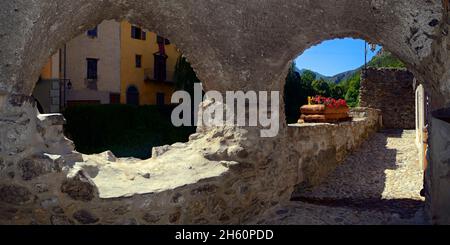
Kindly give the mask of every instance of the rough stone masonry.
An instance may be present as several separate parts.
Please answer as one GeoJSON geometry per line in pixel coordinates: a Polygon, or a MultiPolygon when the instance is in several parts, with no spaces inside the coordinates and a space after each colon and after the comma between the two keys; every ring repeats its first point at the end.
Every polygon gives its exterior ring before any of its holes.
{"type": "MultiPolygon", "coordinates": [[[[0,2],[0,133],[0,223],[28,224],[32,223],[79,224],[116,223],[128,224],[139,223],[241,223],[277,204],[288,200],[298,182],[298,171],[292,171],[297,165],[301,149],[292,152],[288,146],[292,144],[281,108],[280,133],[276,138],[260,138],[258,129],[242,127],[199,128],[198,133],[192,136],[189,143],[163,147],[143,172],[123,165],[120,161],[112,165],[97,163],[95,159],[85,160],[73,150],[73,146],[62,134],[62,117],[54,115],[38,115],[36,106],[30,96],[43,66],[49,56],[71,39],[107,19],[125,19],[167,37],[175,43],[190,61],[206,90],[281,91],[291,61],[304,50],[324,40],[345,37],[363,38],[372,43],[379,43],[401,59],[431,94],[434,110],[450,104],[450,45],[448,31],[448,11],[441,0],[412,1],[408,0],[389,1],[385,0],[323,0],[319,1],[277,0],[211,0],[207,1],[191,0],[180,1],[144,0],[129,1],[119,0],[42,1],[13,0],[0,2]],[[116,174],[120,181],[112,184],[116,187],[125,186],[128,182],[149,180],[145,193],[119,188],[116,197],[108,198],[116,189],[99,189],[94,179],[102,182],[108,174],[116,174]],[[99,215],[104,213],[115,214],[111,216],[99,215]]],[[[427,182],[432,190],[435,185],[449,189],[447,168],[431,172],[440,183],[427,182]]],[[[450,223],[449,211],[430,205],[430,213],[437,223],[450,223]]],[[[428,202],[439,200],[439,192],[429,192],[428,202]]],[[[433,171],[433,159],[430,165],[433,171]]]]}
{"type": "Polygon", "coordinates": [[[393,129],[415,129],[415,102],[414,75],[405,69],[367,68],[362,73],[360,93],[360,106],[378,109],[382,110],[383,124],[384,128],[393,129]]]}

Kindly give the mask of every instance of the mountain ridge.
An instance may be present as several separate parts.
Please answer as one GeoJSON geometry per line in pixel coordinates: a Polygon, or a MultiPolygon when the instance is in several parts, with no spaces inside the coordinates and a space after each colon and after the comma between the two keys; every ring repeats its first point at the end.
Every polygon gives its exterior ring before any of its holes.
{"type": "Polygon", "coordinates": [[[344,80],[350,77],[356,72],[357,72],[362,69],[362,67],[352,70],[345,71],[337,74],[333,76],[326,76],[317,72],[307,69],[298,69],[296,66],[296,72],[303,76],[304,72],[309,71],[313,72],[316,76],[316,79],[320,79],[322,78],[326,81],[334,83],[339,83],[344,80]]]}

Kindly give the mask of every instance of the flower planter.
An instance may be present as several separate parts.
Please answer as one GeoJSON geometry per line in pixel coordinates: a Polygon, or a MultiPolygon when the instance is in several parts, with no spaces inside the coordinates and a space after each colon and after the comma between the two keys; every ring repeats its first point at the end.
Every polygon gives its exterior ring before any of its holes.
{"type": "Polygon", "coordinates": [[[327,107],[324,105],[306,105],[301,107],[301,113],[306,115],[323,114],[339,114],[343,113],[348,115],[349,111],[349,108],[347,107],[341,107],[335,108],[327,107]]]}
{"type": "Polygon", "coordinates": [[[306,105],[301,107],[301,111],[302,115],[299,122],[315,122],[328,123],[332,123],[351,120],[351,118],[349,115],[349,108],[345,106],[338,107],[336,108],[332,107],[328,107],[324,105],[306,105]]]}

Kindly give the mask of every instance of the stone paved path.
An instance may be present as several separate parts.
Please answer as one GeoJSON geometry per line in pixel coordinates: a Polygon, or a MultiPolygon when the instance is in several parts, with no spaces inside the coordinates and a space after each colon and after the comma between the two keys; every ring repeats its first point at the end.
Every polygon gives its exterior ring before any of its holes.
{"type": "Polygon", "coordinates": [[[423,185],[423,173],[418,163],[414,130],[391,130],[378,133],[363,145],[359,150],[348,157],[345,162],[336,169],[321,185],[308,189],[303,189],[295,192],[291,202],[269,211],[252,222],[260,224],[375,224],[426,224],[423,213],[424,199],[419,195],[423,185]]]}

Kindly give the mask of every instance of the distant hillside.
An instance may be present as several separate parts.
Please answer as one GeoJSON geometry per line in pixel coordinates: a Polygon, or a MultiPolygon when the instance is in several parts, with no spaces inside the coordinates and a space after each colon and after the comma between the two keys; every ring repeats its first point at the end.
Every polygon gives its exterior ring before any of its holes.
{"type": "MultiPolygon", "coordinates": [[[[340,73],[336,75],[332,76],[326,76],[314,71],[311,71],[316,75],[316,79],[323,79],[326,81],[334,83],[340,83],[340,82],[349,78],[356,72],[360,70],[362,68],[358,68],[358,69],[348,71],[340,73]]],[[[309,71],[307,69],[303,69],[299,70],[300,69],[296,68],[296,72],[297,72],[301,75],[303,75],[305,71],[309,71]]]]}
{"type": "MultiPolygon", "coordinates": [[[[384,67],[395,68],[402,68],[406,66],[391,53],[382,49],[372,58],[372,60],[366,65],[369,67],[375,67],[380,68],[384,67]]],[[[362,66],[353,70],[347,71],[337,74],[333,76],[326,76],[314,71],[311,71],[316,75],[316,79],[320,79],[322,78],[326,81],[337,84],[347,80],[351,78],[355,73],[359,73],[365,66],[362,66]]],[[[301,69],[296,68],[296,73],[297,71],[301,76],[307,69],[301,69]]]]}
{"type": "MultiPolygon", "coordinates": [[[[331,77],[326,76],[314,71],[311,71],[316,75],[316,79],[320,79],[323,78],[323,79],[328,81],[331,77]]],[[[299,70],[296,66],[295,70],[296,68],[296,72],[300,74],[301,75],[302,75],[307,71],[309,70],[307,69],[303,69],[299,70]]]]}
{"type": "Polygon", "coordinates": [[[329,81],[335,83],[339,83],[350,78],[351,77],[357,72],[358,72],[362,69],[360,68],[353,70],[344,72],[336,75],[332,77],[331,78],[329,81]]]}

